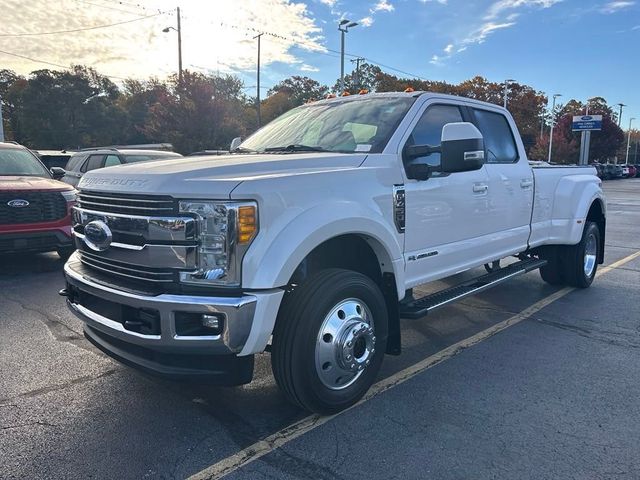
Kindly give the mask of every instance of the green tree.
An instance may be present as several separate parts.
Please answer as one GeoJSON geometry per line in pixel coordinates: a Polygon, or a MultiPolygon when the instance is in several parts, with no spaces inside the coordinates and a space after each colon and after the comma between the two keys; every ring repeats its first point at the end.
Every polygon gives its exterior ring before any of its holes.
{"type": "Polygon", "coordinates": [[[330,89],[326,86],[321,84],[317,81],[305,76],[292,76],[280,82],[271,88],[266,95],[270,96],[280,92],[291,100],[293,106],[301,105],[311,100],[318,100],[324,98],[328,93],[330,89]]]}

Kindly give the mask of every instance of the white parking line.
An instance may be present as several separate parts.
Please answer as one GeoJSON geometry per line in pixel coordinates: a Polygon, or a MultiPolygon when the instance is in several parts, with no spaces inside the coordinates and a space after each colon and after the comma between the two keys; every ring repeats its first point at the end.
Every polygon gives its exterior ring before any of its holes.
{"type": "MultiPolygon", "coordinates": [[[[506,329],[523,321],[550,304],[572,292],[576,288],[566,287],[540,300],[521,312],[474,335],[458,342],[421,361],[377,382],[357,404],[337,414],[330,416],[311,415],[271,435],[191,476],[188,480],[218,479],[262,457],[310,431],[326,423],[365,402],[398,385],[403,383],[420,373],[442,362],[506,329]]],[[[597,277],[605,274],[639,257],[639,251],[598,270],[597,277]]]]}

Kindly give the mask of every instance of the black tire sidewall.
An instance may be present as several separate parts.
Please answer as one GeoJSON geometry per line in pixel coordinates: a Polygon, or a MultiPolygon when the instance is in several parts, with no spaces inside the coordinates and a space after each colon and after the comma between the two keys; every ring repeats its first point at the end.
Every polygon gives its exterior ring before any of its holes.
{"type": "Polygon", "coordinates": [[[295,319],[299,324],[294,338],[295,344],[293,349],[292,376],[295,383],[304,386],[303,391],[297,393],[299,397],[307,405],[313,406],[313,410],[324,413],[330,413],[344,409],[353,404],[364,395],[375,380],[383,359],[388,331],[388,317],[384,298],[378,286],[370,278],[355,272],[345,271],[336,281],[324,287],[322,291],[315,292],[304,307],[300,318],[295,319]],[[327,314],[339,303],[347,298],[357,298],[366,304],[372,314],[376,341],[375,352],[370,365],[363,372],[355,383],[342,390],[331,390],[322,383],[317,373],[315,363],[315,352],[318,333],[327,314]]]}
{"type": "Polygon", "coordinates": [[[572,272],[575,280],[574,286],[581,288],[586,288],[590,286],[596,276],[600,252],[600,232],[596,223],[592,222],[587,222],[585,226],[581,241],[575,248],[575,255],[573,265],[570,266],[576,271],[572,272]],[[592,232],[595,236],[596,242],[596,262],[593,270],[590,276],[585,275],[584,270],[584,258],[587,240],[592,232]]]}

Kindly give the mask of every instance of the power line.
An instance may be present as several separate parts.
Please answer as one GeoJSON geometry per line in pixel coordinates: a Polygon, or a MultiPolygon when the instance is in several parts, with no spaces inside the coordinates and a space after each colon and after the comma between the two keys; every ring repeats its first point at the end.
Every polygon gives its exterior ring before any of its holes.
{"type": "Polygon", "coordinates": [[[133,12],[126,10],[121,9],[102,4],[93,3],[86,0],[75,0],[78,2],[110,10],[128,14],[131,15],[135,15],[141,17],[145,14],[143,14],[139,12],[133,12]]]}
{"type": "Polygon", "coordinates": [[[160,12],[155,14],[149,15],[142,17],[114,23],[110,24],[100,25],[89,27],[76,29],[45,32],[19,33],[21,34],[0,34],[0,37],[18,37],[31,36],[50,35],[66,33],[74,33],[76,32],[93,30],[121,25],[131,23],[161,15],[167,12],[160,12]]]}
{"type": "MultiPolygon", "coordinates": [[[[54,66],[68,70],[72,70],[70,67],[52,62],[47,61],[43,60],[37,59],[27,56],[6,51],[0,49],[0,53],[11,56],[28,60],[33,62],[38,63],[54,66]]],[[[126,78],[108,75],[103,75],[109,78],[120,80],[126,80],[126,78]]]]}

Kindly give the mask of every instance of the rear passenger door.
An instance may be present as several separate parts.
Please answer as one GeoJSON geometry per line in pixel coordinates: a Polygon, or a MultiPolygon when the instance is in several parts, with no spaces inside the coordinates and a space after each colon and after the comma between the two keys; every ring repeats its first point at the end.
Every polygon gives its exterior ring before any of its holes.
{"type": "Polygon", "coordinates": [[[491,231],[497,233],[492,241],[497,256],[503,257],[526,250],[529,241],[533,196],[533,173],[520,143],[516,142],[517,130],[513,121],[505,116],[502,110],[474,106],[470,108],[474,122],[484,136],[486,168],[489,179],[488,191],[489,209],[486,220],[491,231]]]}

